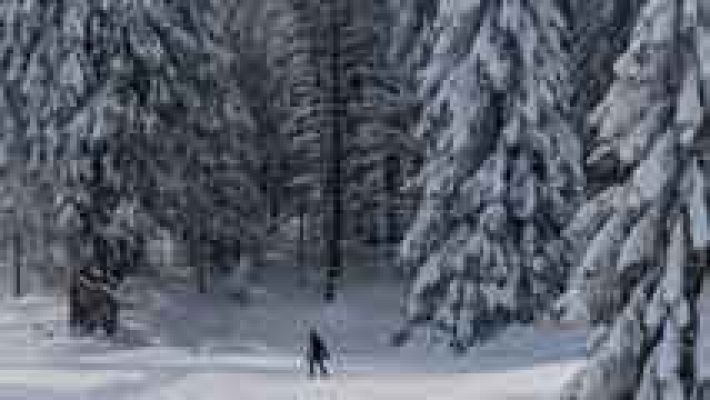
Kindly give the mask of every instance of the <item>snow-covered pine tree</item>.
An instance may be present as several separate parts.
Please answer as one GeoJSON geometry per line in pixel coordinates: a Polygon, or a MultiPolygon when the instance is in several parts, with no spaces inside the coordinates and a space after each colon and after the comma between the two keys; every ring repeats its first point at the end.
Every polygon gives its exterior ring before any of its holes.
{"type": "MultiPolygon", "coordinates": [[[[313,205],[303,212],[315,215],[319,214],[318,200],[322,198],[321,189],[321,158],[320,129],[325,125],[323,107],[323,92],[319,82],[320,77],[318,60],[323,50],[319,45],[319,23],[318,9],[314,3],[306,1],[268,0],[265,4],[265,23],[264,36],[266,65],[269,71],[269,78],[264,90],[270,106],[270,114],[274,121],[275,128],[286,144],[284,159],[288,173],[285,179],[291,197],[283,211],[287,213],[297,214],[306,204],[313,205]]],[[[315,224],[309,227],[310,231],[321,231],[315,224]]]]}
{"type": "MultiPolygon", "coordinates": [[[[51,229],[58,225],[53,217],[66,216],[64,205],[76,197],[76,187],[71,185],[71,176],[84,167],[79,155],[80,138],[86,139],[101,135],[101,115],[104,108],[110,106],[106,101],[106,93],[101,74],[107,71],[105,63],[98,66],[97,53],[116,51],[114,47],[94,52],[89,45],[90,27],[85,23],[100,14],[96,8],[74,2],[50,4],[31,1],[12,1],[3,5],[3,59],[2,112],[5,125],[3,143],[10,173],[22,181],[22,185],[14,188],[24,192],[33,191],[37,194],[42,192],[45,196],[33,196],[23,201],[15,200],[16,213],[40,213],[45,220],[44,228],[51,229]]],[[[25,232],[28,240],[31,232],[25,232]]]]}
{"type": "Polygon", "coordinates": [[[287,58],[289,54],[274,53],[274,47],[271,40],[279,36],[270,33],[278,32],[279,18],[285,15],[278,11],[290,8],[289,2],[271,0],[267,1],[243,0],[234,1],[214,0],[216,3],[214,9],[219,11],[214,25],[222,27],[222,34],[215,32],[217,40],[229,44],[234,61],[226,81],[240,88],[241,93],[259,131],[253,149],[258,152],[259,160],[257,180],[268,211],[268,227],[272,233],[278,231],[283,206],[288,211],[289,197],[284,193],[286,140],[279,132],[278,127],[281,119],[278,114],[278,96],[273,96],[282,81],[277,82],[287,71],[282,64],[275,65],[271,62],[276,58],[287,58]]]}
{"type": "Polygon", "coordinates": [[[385,193],[385,165],[392,160],[413,152],[413,141],[405,126],[412,99],[399,92],[400,79],[404,76],[380,51],[386,44],[387,6],[378,1],[357,2],[351,1],[334,1],[342,26],[337,28],[339,52],[337,57],[332,55],[334,25],[330,7],[311,2],[273,0],[266,3],[267,29],[265,35],[270,79],[268,92],[279,131],[288,141],[286,182],[291,196],[285,203],[283,213],[294,215],[306,214],[310,239],[329,238],[324,231],[337,220],[347,237],[342,244],[342,264],[349,258],[375,252],[370,244],[365,242],[374,230],[349,228],[373,226],[391,205],[385,193]],[[334,207],[318,203],[326,201],[325,194],[333,194],[332,180],[326,167],[333,164],[329,138],[335,134],[342,135],[340,176],[337,180],[341,197],[340,217],[336,218],[326,212],[334,207]],[[336,58],[337,66],[333,67],[329,58],[336,58]],[[333,121],[339,121],[340,127],[332,128],[333,121]],[[337,101],[332,94],[337,90],[339,94],[337,101]]]}
{"type": "Polygon", "coordinates": [[[457,348],[465,348],[510,321],[527,321],[536,317],[563,288],[569,263],[560,234],[578,203],[581,180],[580,150],[577,136],[570,126],[570,114],[566,107],[569,94],[568,57],[560,39],[566,29],[566,22],[553,1],[517,1],[495,2],[448,1],[441,3],[433,26],[434,46],[424,76],[421,92],[425,103],[425,116],[419,133],[429,145],[421,178],[425,193],[417,219],[403,244],[403,256],[413,270],[414,276],[406,301],[409,326],[423,324],[443,330],[457,348]]]}
{"type": "Polygon", "coordinates": [[[302,284],[306,283],[311,272],[307,266],[320,266],[322,258],[323,220],[325,216],[322,205],[323,199],[322,180],[323,174],[321,139],[327,123],[324,110],[325,106],[318,59],[325,54],[321,45],[322,37],[317,4],[311,1],[268,0],[263,3],[264,26],[262,35],[265,51],[264,57],[268,77],[262,87],[266,104],[264,113],[268,116],[276,140],[279,144],[270,148],[278,148],[278,154],[272,157],[282,166],[279,181],[282,187],[279,211],[280,225],[271,225],[282,239],[274,244],[282,254],[290,252],[294,257],[302,284]]]}
{"type": "Polygon", "coordinates": [[[169,227],[173,222],[173,232],[187,241],[189,264],[199,268],[198,282],[200,290],[206,290],[208,272],[216,267],[225,270],[231,265],[236,266],[242,254],[248,254],[254,260],[261,259],[262,241],[266,238],[265,194],[261,187],[261,159],[264,152],[259,132],[263,127],[254,116],[260,100],[254,97],[252,88],[244,90],[245,65],[254,61],[239,30],[244,28],[245,18],[252,13],[249,2],[227,2],[216,0],[206,4],[190,3],[190,13],[194,26],[191,32],[202,37],[203,50],[187,49],[183,51],[190,56],[183,66],[188,69],[176,71],[175,92],[169,98],[180,99],[178,104],[181,115],[177,119],[170,105],[165,109],[166,119],[173,118],[168,128],[173,130],[173,147],[165,153],[175,174],[174,179],[178,186],[169,191],[173,209],[178,219],[165,215],[169,227]]]}
{"type": "MultiPolygon", "coordinates": [[[[394,193],[384,192],[384,203],[387,208],[386,228],[384,230],[387,240],[383,262],[390,270],[394,269],[400,276],[404,274],[399,249],[399,244],[414,220],[421,200],[422,190],[421,182],[416,178],[420,175],[425,149],[424,143],[416,134],[416,127],[421,123],[423,103],[419,90],[422,79],[422,72],[428,64],[434,42],[433,24],[438,8],[436,2],[415,0],[389,0],[379,7],[388,9],[388,14],[383,23],[387,29],[381,29],[376,51],[381,79],[386,83],[382,88],[393,88],[384,93],[389,105],[399,108],[395,118],[390,119],[390,124],[394,119],[396,128],[409,132],[393,143],[402,146],[400,150],[405,157],[397,157],[397,174],[399,179],[394,193]]],[[[385,162],[385,174],[384,187],[390,186],[392,169],[386,167],[392,163],[385,162]]]]}
{"type": "MultiPolygon", "coordinates": [[[[575,130],[582,133],[583,150],[587,151],[590,146],[585,146],[589,138],[586,120],[587,116],[603,97],[613,82],[613,75],[604,71],[610,71],[614,62],[626,48],[634,20],[641,2],[634,1],[573,0],[560,2],[560,7],[565,7],[565,12],[569,19],[571,28],[567,40],[571,55],[572,64],[570,68],[572,83],[570,90],[572,90],[571,106],[575,111],[575,130]]],[[[599,177],[584,175],[594,182],[599,177]]],[[[588,171],[596,175],[599,171],[588,171]]]]}
{"type": "MultiPolygon", "coordinates": [[[[23,240],[31,236],[38,237],[37,231],[26,225],[32,213],[43,218],[47,212],[51,212],[54,200],[52,191],[45,191],[43,196],[39,190],[32,190],[26,183],[30,170],[37,171],[33,165],[24,161],[26,153],[21,136],[27,129],[31,122],[29,116],[23,112],[22,100],[26,98],[27,88],[20,85],[22,66],[28,63],[22,56],[23,50],[36,46],[41,27],[50,17],[50,13],[23,15],[16,8],[17,4],[8,4],[0,8],[0,63],[3,73],[0,79],[0,113],[3,117],[1,122],[2,186],[4,239],[2,245],[7,254],[12,256],[13,260],[5,260],[16,264],[20,254],[30,252],[21,248],[30,241],[23,240]],[[11,31],[9,27],[19,25],[17,21],[24,18],[27,22],[24,29],[11,31]]],[[[24,270],[23,266],[16,266],[20,270],[24,270]]]]}
{"type": "Polygon", "coordinates": [[[708,158],[708,149],[700,144],[708,136],[707,108],[702,97],[697,23],[699,2],[695,0],[660,1],[647,0],[638,14],[627,49],[614,65],[615,81],[590,118],[593,127],[595,150],[586,161],[593,166],[615,165],[617,178],[608,181],[605,188],[582,207],[565,233],[581,256],[571,279],[568,292],[559,303],[569,318],[589,319],[596,328],[590,340],[589,362],[569,383],[562,397],[569,399],[693,399],[695,374],[694,353],[697,324],[696,299],[700,289],[700,265],[709,244],[706,183],[707,173],[702,160],[708,158]]]}
{"type": "Polygon", "coordinates": [[[127,238],[137,247],[157,224],[180,234],[189,228],[189,238],[198,237],[203,245],[210,242],[209,232],[234,232],[215,225],[224,220],[236,231],[254,233],[254,218],[258,219],[251,173],[239,163],[248,163],[256,154],[248,149],[254,127],[236,86],[221,75],[230,70],[236,50],[228,51],[218,44],[208,17],[222,11],[219,7],[205,7],[191,3],[155,2],[89,2],[67,1],[50,5],[43,2],[17,1],[3,6],[3,66],[7,74],[1,97],[7,130],[3,142],[9,158],[25,162],[29,156],[51,178],[35,179],[27,184],[45,188],[58,200],[51,203],[56,217],[68,222],[68,238],[81,238],[86,246],[88,262],[98,262],[96,242],[114,249],[127,247],[118,243],[127,238]],[[82,228],[71,221],[83,223],[84,236],[72,235],[73,230],[82,228]],[[217,181],[226,173],[229,183],[217,181]],[[141,215],[125,216],[127,210],[141,215]],[[95,197],[109,195],[112,201],[95,197]],[[186,223],[186,214],[196,218],[186,223]],[[135,219],[141,221],[137,226],[130,226],[135,219]]]}
{"type": "Polygon", "coordinates": [[[359,265],[368,259],[379,259],[379,265],[385,269],[394,270],[389,249],[401,239],[403,222],[410,216],[404,185],[421,153],[419,144],[412,134],[418,103],[416,92],[407,86],[409,75],[403,71],[401,61],[390,58],[391,28],[396,17],[388,2],[381,0],[373,0],[352,5],[352,17],[342,39],[343,53],[341,59],[343,74],[344,97],[347,101],[347,133],[344,138],[344,154],[345,164],[343,169],[345,216],[351,256],[361,255],[365,258],[356,259],[350,264],[359,265]]]}
{"type": "Polygon", "coordinates": [[[423,0],[389,0],[387,3],[391,13],[390,18],[389,41],[387,47],[389,63],[398,65],[401,78],[406,83],[403,88],[407,92],[417,93],[419,79],[421,70],[426,67],[430,57],[433,43],[433,21],[436,17],[439,6],[434,2],[423,0]]]}

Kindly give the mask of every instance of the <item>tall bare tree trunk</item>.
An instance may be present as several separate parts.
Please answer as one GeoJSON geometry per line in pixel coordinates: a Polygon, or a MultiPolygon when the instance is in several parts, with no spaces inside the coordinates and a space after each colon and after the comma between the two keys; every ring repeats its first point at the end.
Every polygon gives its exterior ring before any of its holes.
{"type": "Polygon", "coordinates": [[[13,252],[14,274],[14,288],[13,292],[15,297],[22,297],[22,272],[23,266],[24,256],[22,252],[21,240],[19,232],[15,231],[13,235],[13,252]]]}
{"type": "Polygon", "coordinates": [[[307,285],[307,276],[305,257],[305,205],[301,204],[299,207],[299,236],[297,246],[297,262],[299,285],[307,285]]]}
{"type": "Polygon", "coordinates": [[[329,101],[327,103],[331,128],[325,140],[327,153],[324,158],[326,161],[325,194],[327,218],[326,241],[326,278],[324,299],[327,303],[335,300],[336,291],[341,279],[343,266],[341,243],[342,231],[342,188],[341,169],[343,150],[342,136],[346,128],[344,123],[346,110],[342,90],[342,83],[340,59],[341,47],[340,40],[342,28],[347,22],[347,2],[342,0],[332,0],[324,3],[328,12],[326,18],[325,25],[328,31],[327,51],[328,63],[328,77],[327,81],[330,85],[329,101]]]}

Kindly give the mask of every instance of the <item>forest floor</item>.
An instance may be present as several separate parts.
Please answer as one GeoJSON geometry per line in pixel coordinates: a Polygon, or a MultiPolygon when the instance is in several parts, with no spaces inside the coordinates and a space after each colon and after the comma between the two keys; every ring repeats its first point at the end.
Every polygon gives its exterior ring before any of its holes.
{"type": "Polygon", "coordinates": [[[240,305],[225,294],[200,295],[183,290],[165,288],[151,293],[136,310],[125,314],[127,330],[116,343],[100,338],[70,338],[66,331],[64,298],[48,296],[30,296],[20,299],[5,299],[0,302],[0,399],[83,399],[94,400],[163,399],[332,400],[537,399],[554,398],[561,385],[583,361],[586,331],[579,329],[513,326],[494,339],[460,356],[453,356],[445,346],[428,346],[423,335],[414,336],[413,342],[402,348],[389,347],[388,340],[399,319],[399,289],[395,283],[360,283],[344,288],[339,301],[324,307],[316,293],[301,289],[292,289],[282,281],[263,282],[263,289],[251,304],[240,305]],[[304,366],[302,345],[310,326],[318,327],[331,348],[333,375],[326,379],[308,380],[304,366]]]}

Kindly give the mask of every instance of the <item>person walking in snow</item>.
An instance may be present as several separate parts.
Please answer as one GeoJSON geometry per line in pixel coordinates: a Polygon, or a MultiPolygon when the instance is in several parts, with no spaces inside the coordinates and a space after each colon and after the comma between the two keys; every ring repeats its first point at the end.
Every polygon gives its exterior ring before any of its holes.
{"type": "Polygon", "coordinates": [[[327,348],[323,340],[314,328],[311,328],[309,332],[309,342],[307,355],[309,366],[309,376],[311,377],[315,376],[315,367],[317,365],[322,376],[327,376],[329,373],[325,366],[324,361],[330,359],[330,356],[327,348]]]}

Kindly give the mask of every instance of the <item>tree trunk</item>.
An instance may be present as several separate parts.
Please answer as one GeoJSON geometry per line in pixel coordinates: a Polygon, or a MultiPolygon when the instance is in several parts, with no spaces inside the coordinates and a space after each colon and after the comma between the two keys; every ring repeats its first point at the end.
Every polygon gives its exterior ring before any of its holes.
{"type": "Polygon", "coordinates": [[[21,239],[18,233],[15,233],[13,240],[13,258],[15,270],[14,273],[14,290],[13,292],[15,297],[22,297],[22,269],[23,257],[21,249],[21,239]]]}
{"type": "Polygon", "coordinates": [[[302,204],[299,208],[299,236],[297,246],[297,262],[299,285],[305,286],[307,283],[305,256],[305,222],[304,220],[305,216],[305,212],[304,207],[302,204]]]}
{"type": "Polygon", "coordinates": [[[342,148],[342,138],[344,127],[345,102],[342,95],[341,85],[340,44],[341,28],[346,23],[345,2],[340,0],[335,0],[328,3],[328,19],[327,23],[329,38],[327,47],[329,59],[330,100],[329,107],[331,126],[330,136],[326,138],[327,145],[326,166],[326,182],[325,198],[328,203],[326,209],[329,214],[326,222],[328,226],[326,242],[326,280],[324,298],[326,302],[334,301],[337,288],[342,276],[342,251],[341,247],[342,225],[342,182],[341,178],[342,148]]]}
{"type": "Polygon", "coordinates": [[[198,239],[194,237],[190,237],[188,245],[188,250],[190,266],[195,269],[197,289],[199,293],[203,294],[207,292],[206,283],[206,269],[202,262],[200,251],[201,247],[198,239]]]}

